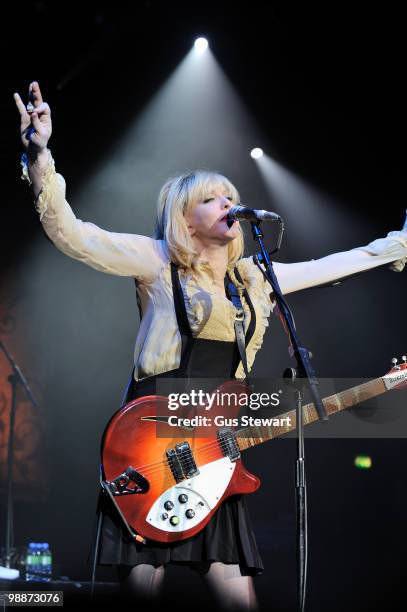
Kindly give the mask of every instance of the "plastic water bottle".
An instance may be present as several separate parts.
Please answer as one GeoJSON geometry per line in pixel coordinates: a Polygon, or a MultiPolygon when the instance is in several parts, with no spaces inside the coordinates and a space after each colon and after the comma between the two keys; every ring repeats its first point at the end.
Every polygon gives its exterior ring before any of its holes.
{"type": "Polygon", "coordinates": [[[41,567],[42,581],[48,582],[52,580],[52,554],[48,543],[42,543],[41,567]]]}
{"type": "Polygon", "coordinates": [[[33,563],[35,548],[35,543],[29,543],[27,550],[26,557],[26,565],[25,578],[27,581],[32,580],[33,563]]]}
{"type": "Polygon", "coordinates": [[[40,581],[41,579],[40,573],[41,567],[41,556],[42,552],[38,543],[30,543],[28,547],[26,559],[26,581],[40,581]]]}
{"type": "Polygon", "coordinates": [[[32,576],[31,580],[39,582],[40,580],[41,582],[41,559],[42,555],[41,544],[35,542],[34,546],[35,546],[34,550],[32,568],[32,576]]]}
{"type": "Polygon", "coordinates": [[[37,558],[37,564],[36,562],[37,568],[36,570],[37,574],[36,581],[44,581],[44,576],[43,578],[44,573],[43,564],[44,548],[44,544],[42,543],[38,543],[37,546],[38,551],[37,558]]]}

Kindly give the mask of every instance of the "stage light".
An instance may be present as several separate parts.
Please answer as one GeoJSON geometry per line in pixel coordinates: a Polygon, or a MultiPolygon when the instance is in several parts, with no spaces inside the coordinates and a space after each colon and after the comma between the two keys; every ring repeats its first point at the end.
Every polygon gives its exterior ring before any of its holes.
{"type": "Polygon", "coordinates": [[[197,39],[196,38],[194,45],[195,48],[198,53],[201,54],[206,50],[208,46],[208,40],[202,37],[197,39]]]}
{"type": "Polygon", "coordinates": [[[250,152],[252,158],[257,159],[261,158],[263,155],[263,150],[260,148],[254,148],[253,150],[252,148],[251,154],[250,152]]]}
{"type": "Polygon", "coordinates": [[[372,464],[372,460],[370,456],[363,455],[359,455],[355,457],[354,462],[355,467],[359,468],[360,469],[367,469],[371,468],[372,464]]]}

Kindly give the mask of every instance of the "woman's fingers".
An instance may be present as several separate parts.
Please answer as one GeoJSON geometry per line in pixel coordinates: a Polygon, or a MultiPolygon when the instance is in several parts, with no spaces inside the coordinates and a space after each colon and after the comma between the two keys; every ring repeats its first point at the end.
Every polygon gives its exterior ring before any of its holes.
{"type": "Polygon", "coordinates": [[[30,108],[27,109],[30,114],[34,112],[38,115],[46,115],[50,116],[51,114],[50,108],[48,104],[44,102],[38,106],[30,108]]]}
{"type": "Polygon", "coordinates": [[[29,102],[35,107],[36,107],[43,103],[43,101],[40,89],[38,82],[35,81],[30,83],[29,88],[29,102]]]}
{"type": "Polygon", "coordinates": [[[19,111],[22,119],[29,119],[29,115],[28,114],[25,106],[21,99],[20,95],[18,93],[14,93],[14,95],[13,95],[17,108],[19,111]]]}
{"type": "Polygon", "coordinates": [[[38,113],[45,113],[46,115],[50,115],[50,108],[48,104],[44,103],[42,97],[41,92],[39,86],[37,82],[32,82],[29,86],[29,101],[26,107],[18,93],[14,93],[14,100],[22,118],[27,119],[34,110],[38,113]]]}
{"type": "Polygon", "coordinates": [[[38,83],[35,81],[29,84],[29,101],[27,105],[24,104],[19,94],[15,92],[13,96],[21,117],[21,133],[23,146],[27,149],[31,146],[37,150],[41,150],[46,147],[52,132],[51,111],[49,105],[43,101],[40,89],[38,83]]]}
{"type": "Polygon", "coordinates": [[[36,131],[39,132],[40,132],[42,125],[41,126],[41,121],[36,112],[31,115],[31,123],[36,131]]]}

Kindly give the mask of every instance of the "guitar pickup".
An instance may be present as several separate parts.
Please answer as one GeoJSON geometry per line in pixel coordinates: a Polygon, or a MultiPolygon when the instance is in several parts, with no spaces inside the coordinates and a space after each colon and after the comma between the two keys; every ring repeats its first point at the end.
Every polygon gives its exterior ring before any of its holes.
{"type": "Polygon", "coordinates": [[[182,468],[185,478],[189,478],[200,473],[196,465],[189,443],[185,441],[181,443],[176,444],[175,448],[177,456],[181,464],[182,468]]]}
{"type": "Polygon", "coordinates": [[[184,480],[184,476],[180,460],[177,455],[176,451],[174,449],[170,449],[166,451],[167,459],[173,475],[174,479],[178,483],[184,480]]]}
{"type": "Polygon", "coordinates": [[[188,442],[183,442],[176,445],[174,449],[170,449],[166,451],[166,456],[174,478],[177,483],[185,479],[199,474],[199,471],[196,465],[190,446],[188,442]]]}
{"type": "Polygon", "coordinates": [[[228,457],[231,461],[235,461],[240,458],[240,450],[237,443],[234,433],[230,430],[226,428],[222,428],[218,430],[218,435],[220,442],[221,449],[224,455],[228,457]]]}

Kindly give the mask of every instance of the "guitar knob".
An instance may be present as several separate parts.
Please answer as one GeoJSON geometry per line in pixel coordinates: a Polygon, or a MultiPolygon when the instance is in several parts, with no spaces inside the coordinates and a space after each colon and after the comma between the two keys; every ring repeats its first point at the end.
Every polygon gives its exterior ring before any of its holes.
{"type": "Polygon", "coordinates": [[[195,515],[195,513],[193,509],[188,509],[185,513],[186,517],[189,519],[193,518],[195,515]]]}
{"type": "Polygon", "coordinates": [[[171,525],[175,526],[178,525],[179,521],[180,521],[179,517],[174,515],[175,516],[171,516],[170,521],[171,525]]]}
{"type": "Polygon", "coordinates": [[[186,503],[188,500],[188,496],[185,494],[180,494],[178,497],[179,502],[182,503],[186,503]]]}
{"type": "Polygon", "coordinates": [[[164,520],[166,520],[168,518],[168,514],[166,513],[162,513],[161,515],[161,519],[164,520]]]}
{"type": "Polygon", "coordinates": [[[171,510],[174,506],[173,502],[169,500],[167,500],[164,504],[164,508],[167,510],[171,510]]]}

